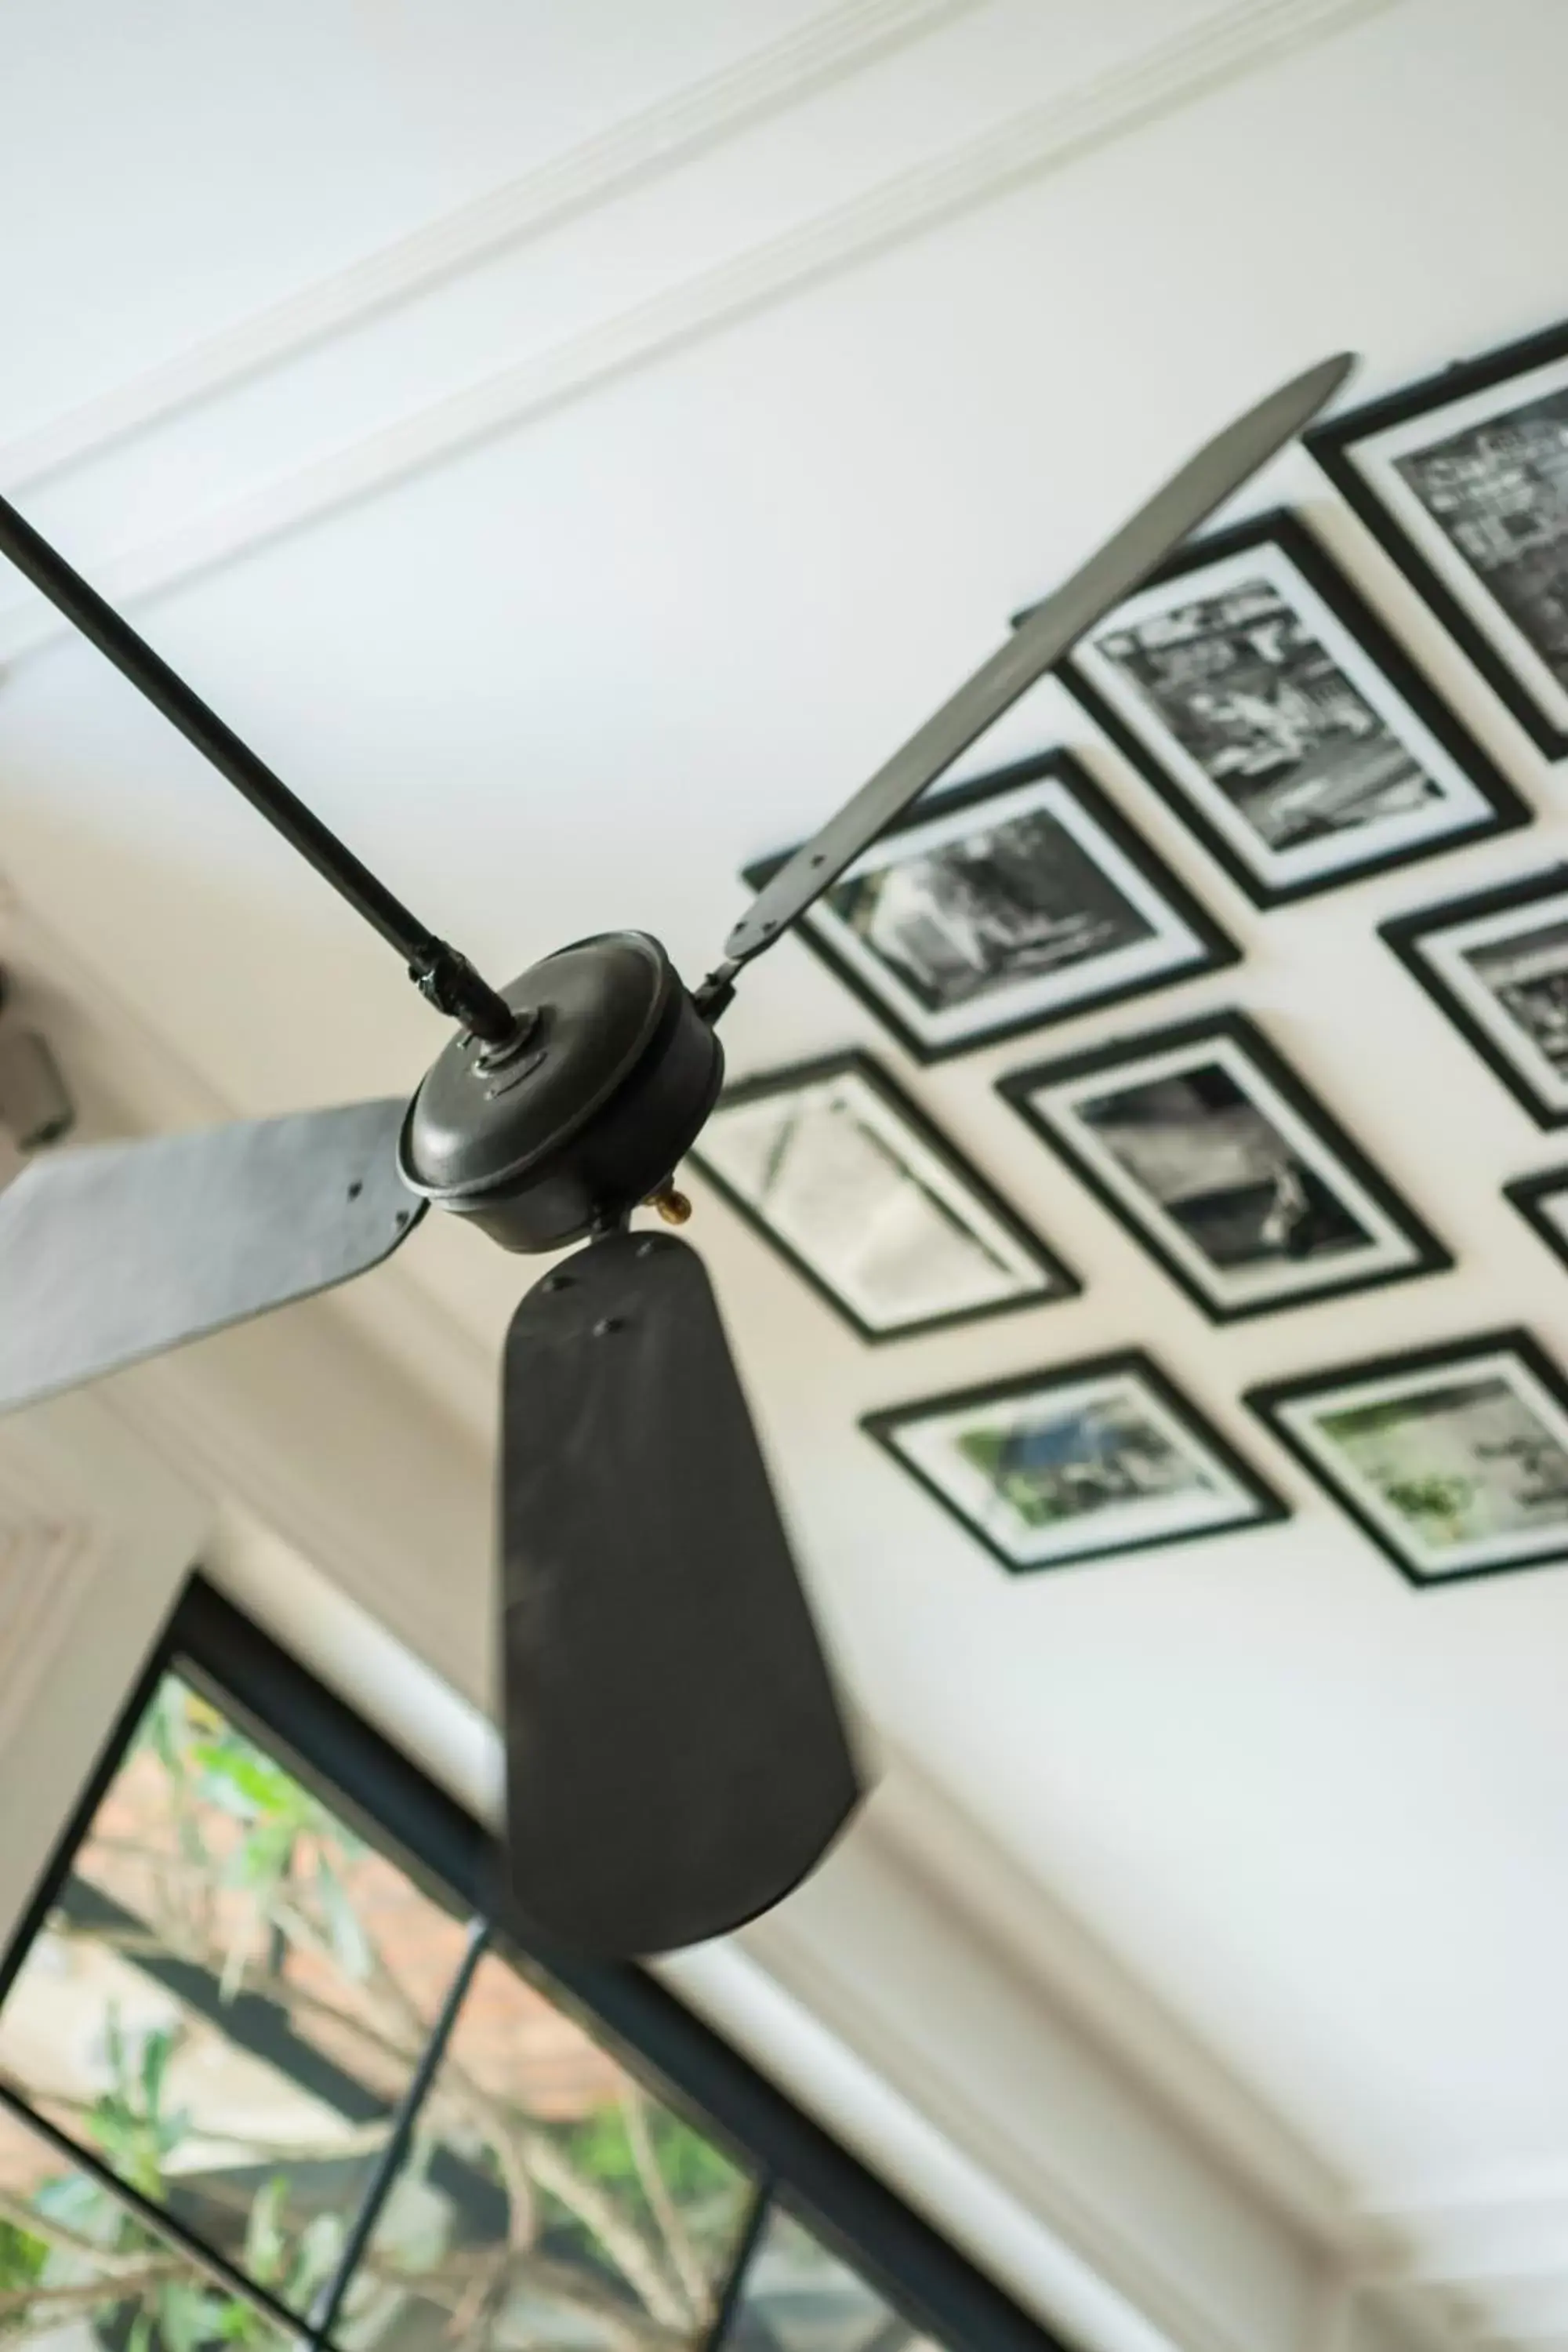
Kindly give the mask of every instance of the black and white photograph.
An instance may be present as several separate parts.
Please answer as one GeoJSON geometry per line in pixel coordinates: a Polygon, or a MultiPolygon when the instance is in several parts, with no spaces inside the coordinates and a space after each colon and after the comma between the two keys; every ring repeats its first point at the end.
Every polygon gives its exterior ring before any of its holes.
{"type": "MultiPolygon", "coordinates": [[[[879,1017],[911,1055],[926,1063],[1237,961],[1237,949],[1121,817],[1073,754],[1056,751],[926,798],[857,862],[805,918],[798,934],[879,1017]]],[[[745,880],[759,887],[788,852],[748,869],[745,880]]]]}
{"type": "Polygon", "coordinates": [[[1331,421],[1307,437],[1307,446],[1500,696],[1550,757],[1568,753],[1568,325],[1558,326],[1442,372],[1331,421]]]}
{"type": "Polygon", "coordinates": [[[1568,1560],[1568,1389],[1560,1371],[1528,1332],[1514,1328],[1352,1365],[1256,1390],[1247,1400],[1413,1583],[1424,1586],[1568,1560]]]}
{"type": "Polygon", "coordinates": [[[997,1090],[1215,1323],[1236,1320],[1447,1268],[1450,1255],[1247,1016],[1228,1012],[1008,1074],[997,1090]]]}
{"type": "Polygon", "coordinates": [[[866,1056],[853,1053],[754,1078],[728,1090],[705,1129],[692,1162],[741,1214],[868,1340],[886,1340],[985,1315],[1076,1296],[1079,1286],[1066,1265],[1024,1226],[900,1088],[866,1056]]]}
{"type": "Polygon", "coordinates": [[[1380,934],[1499,1078],[1543,1129],[1568,1125],[1568,867],[1558,866],[1513,883],[1435,905],[1383,925],[1380,934]]]}
{"type": "Polygon", "coordinates": [[[1283,1506],[1143,1352],[1127,1350],[868,1415],[861,1425],[1010,1570],[1020,1573],[1119,1556],[1264,1524],[1286,1517],[1283,1506]]]}
{"type": "Polygon", "coordinates": [[[1503,1187],[1504,1194],[1548,1247],[1562,1262],[1568,1265],[1568,1167],[1562,1167],[1513,1181],[1503,1187]]]}
{"type": "Polygon", "coordinates": [[[1088,635],[1062,673],[1069,688],[1258,904],[1269,907],[1528,823],[1529,810],[1295,518],[1280,512],[1199,542],[1088,635]]]}

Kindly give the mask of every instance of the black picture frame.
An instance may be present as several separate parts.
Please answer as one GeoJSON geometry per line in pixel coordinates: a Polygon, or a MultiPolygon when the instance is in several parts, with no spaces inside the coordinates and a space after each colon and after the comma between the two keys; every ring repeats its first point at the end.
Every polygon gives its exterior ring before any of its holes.
{"type": "MultiPolygon", "coordinates": [[[[1560,1100],[1553,1100],[1530,1071],[1527,1061],[1533,1048],[1516,1023],[1505,1026],[1506,1013],[1491,992],[1483,999],[1478,987],[1475,1003],[1467,1002],[1462,983],[1435,960],[1430,942],[1503,916],[1563,898],[1568,922],[1568,864],[1562,864],[1498,886],[1442,900],[1388,920],[1379,927],[1379,934],[1419,986],[1541,1129],[1568,1127],[1568,1071],[1564,1075],[1560,1100]],[[1488,999],[1497,1009],[1496,1026],[1489,1025],[1488,999]],[[1510,1052],[1510,1026],[1516,1041],[1510,1052]]],[[[1457,961],[1458,948],[1451,941],[1447,951],[1457,961]]]]}
{"type": "Polygon", "coordinates": [[[1222,1324],[1277,1314],[1451,1268],[1454,1259],[1443,1243],[1368,1158],[1248,1014],[1231,1010],[1115,1040],[1101,1046],[1008,1073],[997,1081],[996,1091],[1213,1323],[1222,1324]],[[1324,1159],[1351,1181],[1338,1191],[1342,1207],[1346,1191],[1363,1194],[1362,1229],[1367,1201],[1409,1249],[1409,1260],[1326,1277],[1314,1286],[1227,1300],[1221,1287],[1205,1288],[1200,1269],[1205,1253],[1194,1243],[1190,1265],[1181,1254],[1180,1229],[1150,1194],[1151,1215],[1138,1213],[1136,1178],[1110,1173],[1116,1164],[1108,1151],[1103,1171],[1064,1120],[1055,1123],[1037,1099],[1046,1090],[1074,1086],[1083,1079],[1135,1073],[1152,1062],[1188,1052],[1241,1062],[1262,1081],[1253,1097],[1271,1092],[1310,1135],[1324,1159]]]}
{"type": "MultiPolygon", "coordinates": [[[[1448,792],[1463,787],[1475,796],[1475,812],[1465,822],[1419,839],[1401,840],[1331,867],[1270,877],[1266,860],[1277,855],[1259,838],[1257,856],[1243,850],[1174,771],[1166,754],[1110,700],[1086,666],[1096,658],[1092,640],[1114,626],[1114,614],[1070,655],[1058,674],[1068,692],[1253,903],[1265,908],[1289,904],[1526,825],[1533,812],[1432,687],[1298,517],[1279,509],[1251,521],[1200,539],[1157,570],[1139,595],[1215,568],[1241,554],[1268,551],[1299,577],[1374,675],[1373,689],[1392,711],[1403,706],[1414,734],[1424,730],[1451,772],[1447,781],[1426,769],[1448,792]]],[[[1305,845],[1332,835],[1322,825],[1305,845]]]]}
{"type": "Polygon", "coordinates": [[[1515,626],[1480,576],[1451,546],[1442,547],[1440,531],[1412,491],[1404,513],[1373,471],[1373,445],[1425,417],[1435,420],[1434,440],[1441,440],[1440,416],[1515,381],[1563,363],[1568,383],[1568,322],[1563,322],[1447,366],[1392,394],[1333,417],[1303,436],[1304,445],[1333,486],[1442,624],[1479,675],[1549,759],[1568,754],[1568,688],[1562,689],[1562,707],[1553,716],[1538,683],[1531,685],[1528,665],[1510,657],[1506,641],[1515,626]]]}
{"type": "Polygon", "coordinates": [[[854,1049],[755,1076],[726,1088],[689,1158],[693,1166],[736,1213],[868,1344],[883,1345],[1002,1314],[1045,1307],[1082,1295],[1082,1283],[1075,1272],[1028,1226],[900,1086],[867,1053],[854,1049]],[[777,1229],[718,1166],[705,1147],[726,1111],[845,1079],[865,1087],[919,1148],[936,1162],[1041,1275],[1040,1287],[1021,1294],[883,1327],[868,1321],[820,1268],[777,1229]]]}
{"type": "Polygon", "coordinates": [[[1539,1239],[1563,1265],[1568,1265],[1568,1166],[1563,1166],[1506,1182],[1502,1193],[1536,1234],[1539,1239]],[[1560,1197],[1565,1202],[1564,1220],[1561,1224],[1551,1214],[1546,1204],[1560,1197]]]}
{"type": "MultiPolygon", "coordinates": [[[[1032,784],[1052,787],[1078,811],[1085,839],[1098,834],[1133,874],[1141,889],[1163,905],[1174,934],[1186,933],[1193,952],[1142,977],[1126,976],[1085,990],[1054,1009],[1003,1010],[951,1037],[937,1037],[901,1004],[896,974],[874,981],[835,940],[831,894],[808,912],[796,928],[797,936],[857,998],[869,1008],[912,1059],[927,1065],[987,1047],[1017,1034],[1086,1014],[1155,989],[1171,987],[1240,962],[1240,950],[1164,862],[1131,826],[1073,751],[1058,747],[923,797],[879,839],[878,848],[903,841],[968,810],[982,811],[991,803],[1032,784]]],[[[787,849],[748,866],[742,878],[753,890],[762,887],[794,852],[787,849]]]]}
{"type": "Polygon", "coordinates": [[[1562,1538],[1550,1548],[1515,1557],[1424,1572],[1417,1554],[1404,1548],[1369,1507],[1362,1492],[1304,1441],[1289,1417],[1293,1408],[1342,1395],[1349,1403],[1357,1389],[1373,1389],[1384,1382],[1417,1381],[1427,1372],[1455,1371],[1491,1360],[1510,1361],[1542,1391],[1563,1421],[1561,1448],[1568,1462],[1568,1380],[1530,1331],[1511,1325],[1433,1345],[1352,1361],[1248,1390],[1243,1399],[1302,1468],[1414,1588],[1423,1591],[1568,1562],[1568,1483],[1564,1487],[1562,1538]]]}
{"type": "Polygon", "coordinates": [[[1244,1531],[1284,1520],[1291,1515],[1284,1501],[1142,1349],[1128,1348],[881,1409],[863,1416],[859,1427],[1010,1574],[1035,1574],[1120,1559],[1209,1537],[1244,1531]],[[1233,1517],[1188,1527],[1173,1527],[1128,1539],[1089,1543],[1046,1559],[1020,1559],[977,1520],[939,1480],[899,1448],[899,1432],[941,1416],[1008,1404],[1014,1399],[1120,1381],[1133,1384],[1174,1427],[1197,1456],[1207,1455],[1244,1505],[1233,1517]]]}

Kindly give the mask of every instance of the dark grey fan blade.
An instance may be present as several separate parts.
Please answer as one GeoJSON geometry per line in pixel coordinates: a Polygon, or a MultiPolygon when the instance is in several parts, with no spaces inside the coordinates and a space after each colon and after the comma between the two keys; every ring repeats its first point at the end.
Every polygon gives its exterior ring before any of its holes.
{"type": "Polygon", "coordinates": [[[425,1206],[401,1181],[395,1148],[405,1105],[384,1100],[139,1142],[94,1147],[35,1160],[0,1196],[0,1411],[11,1410],[346,1279],[384,1258],[410,1233],[425,1206]]]}
{"type": "Polygon", "coordinates": [[[676,1949],[731,1929],[779,1901],[816,1863],[858,1801],[858,1784],[827,1671],[787,1544],[705,1271],[694,1252],[673,1237],[620,1234],[595,1242],[535,1286],[515,1313],[505,1354],[500,1501],[510,1896],[526,1923],[562,1947],[595,1957],[626,1958],[676,1949]]]}
{"type": "Polygon", "coordinates": [[[773,875],[726,942],[726,960],[742,965],[774,942],[912,801],[1096,624],[1127,597],[1184,539],[1296,435],[1341,387],[1354,364],[1353,355],[1341,354],[1323,362],[1273,393],[1210,441],[1074,575],[1026,615],[1009,639],[824,826],[773,875]]]}

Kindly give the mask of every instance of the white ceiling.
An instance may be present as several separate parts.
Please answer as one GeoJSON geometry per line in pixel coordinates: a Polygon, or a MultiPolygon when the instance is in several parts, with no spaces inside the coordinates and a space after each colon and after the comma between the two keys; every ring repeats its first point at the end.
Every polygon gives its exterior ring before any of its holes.
{"type": "MultiPolygon", "coordinates": [[[[714,958],[748,857],[799,836],[1192,442],[1271,381],[1328,349],[1360,347],[1372,392],[1561,313],[1568,12],[1552,0],[284,0],[263,13],[169,1],[8,0],[0,177],[0,484],[93,576],[130,595],[159,646],[428,919],[502,975],[570,936],[627,922],[658,929],[691,975],[714,958]]],[[[1244,969],[1184,990],[1180,1009],[1248,1008],[1460,1257],[1450,1276],[1215,1332],[1027,1137],[990,1090],[1033,1040],[918,1073],[793,943],[755,971],[724,1035],[740,1071],[859,1040],[876,1049],[1089,1279],[1077,1303],[868,1352],[707,1197],[699,1226],[787,1487],[819,1601],[862,1702],[1016,1861],[1148,1984],[1438,2281],[1459,2285],[1478,2336],[1568,2345],[1567,1717],[1568,1574],[1521,1575],[1418,1596],[1307,1487],[1235,1402],[1250,1381],[1518,1318],[1568,1359],[1568,1295],[1498,1186],[1559,1154],[1419,999],[1373,935],[1384,916],[1568,853],[1559,784],[1293,455],[1247,501],[1303,501],[1540,814],[1535,831],[1260,918],[1131,777],[1110,773],[1123,807],[1248,953],[1244,969]],[[862,1410],[1128,1341],[1151,1347],[1300,1508],[1290,1527],[1032,1580],[1007,1580],[856,1433],[862,1410]]],[[[0,860],[25,899],[232,1106],[248,1114],[411,1087],[439,1036],[384,953],[91,656],[0,581],[0,860]]],[[[434,1220],[381,1284],[412,1282],[478,1339],[499,1339],[521,1270],[434,1220]]],[[[1051,1034],[1070,1047],[1162,1018],[1155,1000],[1051,1034]]],[[[1009,751],[1073,725],[1046,692],[1005,730],[1009,751]]]]}

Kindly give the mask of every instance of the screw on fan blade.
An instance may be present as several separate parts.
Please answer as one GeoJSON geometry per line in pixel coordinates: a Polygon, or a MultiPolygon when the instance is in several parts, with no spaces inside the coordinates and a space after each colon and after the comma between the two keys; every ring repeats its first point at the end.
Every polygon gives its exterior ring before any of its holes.
{"type": "Polygon", "coordinates": [[[720,1010],[735,970],[771,946],[920,794],[1032,685],[1059,662],[1085,633],[1126,598],[1169,553],[1298,433],[1340,389],[1354,364],[1353,355],[1341,354],[1323,362],[1273,393],[1215,437],[1084,566],[1024,617],[1010,639],[904,745],[831,820],[771,877],[725,943],[725,962],[710,984],[720,1010]]]}
{"type": "Polygon", "coordinates": [[[510,1896],[528,1927],[566,1950],[624,1959],[675,1949],[730,1930],[776,1903],[813,1868],[852,1811],[860,1792],[833,1688],[789,1549],[706,1274],[697,1255],[675,1237],[622,1232],[592,1244],[535,1286],[518,1307],[507,1342],[503,1390],[500,1529],[510,1896]]]}
{"type": "Polygon", "coordinates": [[[395,1146],[406,1107],[400,1101],[379,1101],[170,1138],[67,1151],[31,1162],[0,1197],[0,1412],[15,1409],[349,1278],[378,1263],[406,1238],[425,1209],[398,1175],[395,1146]]]}
{"type": "Polygon", "coordinates": [[[0,498],[0,551],[61,612],[402,957],[427,1001],[481,1037],[499,1044],[510,1036],[511,1016],[503,1002],[459,951],[429,931],[12,506],[0,498]]]}

